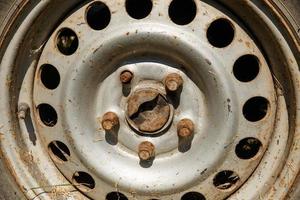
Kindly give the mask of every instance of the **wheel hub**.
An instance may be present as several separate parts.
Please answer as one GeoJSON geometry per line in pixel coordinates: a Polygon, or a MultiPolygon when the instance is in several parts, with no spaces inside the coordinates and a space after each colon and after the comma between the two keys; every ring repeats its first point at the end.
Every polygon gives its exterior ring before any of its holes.
{"type": "MultiPolygon", "coordinates": [[[[156,1],[145,6],[150,12],[132,13],[131,4],[115,3],[120,1],[92,2],[82,5],[65,19],[55,30],[44,47],[38,60],[32,96],[36,118],[36,129],[40,133],[43,144],[58,169],[68,181],[86,195],[92,198],[122,199],[225,199],[248,181],[250,176],[259,165],[272,137],[273,129],[277,130],[283,122],[278,119],[286,113],[277,114],[284,103],[277,97],[272,75],[265,58],[249,34],[240,26],[240,22],[222,9],[217,9],[211,4],[200,1],[191,1],[185,5],[175,0],[171,1],[156,1]],[[187,17],[177,10],[183,5],[191,8],[187,17]]],[[[30,105],[20,94],[19,113],[20,121],[26,119],[30,105]]],[[[280,145],[284,137],[277,140],[280,145]]]]}
{"type": "MultiPolygon", "coordinates": [[[[140,89],[132,94],[129,98],[127,104],[126,118],[130,125],[137,131],[151,135],[159,132],[164,131],[162,129],[170,124],[170,118],[172,119],[171,113],[172,108],[169,103],[165,96],[161,93],[153,88],[146,88],[144,89],[140,89]]],[[[145,85],[149,85],[146,82],[145,85]]]]}

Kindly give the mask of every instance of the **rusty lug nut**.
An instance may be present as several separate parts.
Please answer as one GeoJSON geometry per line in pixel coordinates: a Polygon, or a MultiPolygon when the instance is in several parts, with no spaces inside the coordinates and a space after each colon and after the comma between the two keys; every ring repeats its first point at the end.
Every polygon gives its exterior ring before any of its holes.
{"type": "Polygon", "coordinates": [[[182,138],[186,138],[191,137],[194,133],[194,123],[189,119],[183,119],[178,123],[177,128],[177,130],[178,136],[182,138]]]}
{"type": "Polygon", "coordinates": [[[102,119],[102,122],[101,123],[104,130],[109,131],[113,130],[118,124],[119,126],[119,119],[117,115],[113,112],[108,112],[106,113],[105,113],[102,119]]]}
{"type": "Polygon", "coordinates": [[[165,86],[167,91],[174,92],[178,90],[183,84],[183,80],[181,76],[179,74],[175,73],[172,73],[168,75],[165,79],[165,86]]]}
{"type": "Polygon", "coordinates": [[[147,161],[152,159],[155,155],[155,148],[153,144],[151,142],[145,141],[146,142],[142,142],[139,146],[139,150],[138,148],[139,152],[138,151],[139,158],[143,161],[147,161]]]}
{"type": "Polygon", "coordinates": [[[125,70],[127,71],[123,71],[120,75],[120,80],[123,84],[127,84],[130,83],[133,78],[133,76],[134,76],[132,72],[125,70]]]}

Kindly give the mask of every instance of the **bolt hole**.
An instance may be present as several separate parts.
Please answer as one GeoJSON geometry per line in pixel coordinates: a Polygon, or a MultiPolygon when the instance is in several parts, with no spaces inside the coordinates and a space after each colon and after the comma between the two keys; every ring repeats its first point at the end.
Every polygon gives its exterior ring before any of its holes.
{"type": "Polygon", "coordinates": [[[253,55],[244,55],[237,60],[234,65],[233,72],[235,76],[239,81],[244,82],[249,82],[255,79],[257,76],[259,72],[259,61],[257,57],[253,55]]]}
{"type": "Polygon", "coordinates": [[[91,175],[85,172],[75,172],[73,176],[73,182],[76,186],[77,187],[81,190],[86,192],[90,191],[90,190],[95,188],[95,182],[91,175]]]}
{"type": "Polygon", "coordinates": [[[192,22],[196,16],[197,11],[197,7],[194,1],[195,0],[173,0],[170,5],[169,8],[169,15],[172,21],[177,24],[180,25],[186,25],[192,22]]]}
{"type": "Polygon", "coordinates": [[[243,112],[244,116],[248,121],[252,122],[256,122],[261,120],[267,115],[268,107],[269,109],[269,104],[268,100],[262,97],[253,97],[246,102],[243,108],[243,112]]]}
{"type": "Polygon", "coordinates": [[[218,48],[223,48],[229,45],[230,45],[234,38],[234,28],[232,24],[229,20],[222,18],[220,19],[218,19],[211,23],[207,31],[207,37],[210,44],[218,48]]]}
{"type": "Polygon", "coordinates": [[[45,64],[41,66],[41,70],[40,74],[41,80],[44,86],[48,89],[52,90],[57,88],[60,82],[60,75],[57,69],[53,66],[49,64],[45,64]]]}
{"type": "Polygon", "coordinates": [[[57,122],[57,118],[58,118],[57,114],[54,108],[48,104],[41,104],[38,106],[38,110],[40,118],[40,119],[44,124],[45,125],[51,127],[55,126],[57,122]]]}
{"type": "Polygon", "coordinates": [[[106,200],[128,200],[128,198],[123,194],[119,192],[112,192],[108,194],[107,193],[106,200]]]}
{"type": "Polygon", "coordinates": [[[104,3],[100,2],[94,2],[88,7],[86,16],[86,20],[88,24],[92,29],[97,30],[102,30],[108,26],[110,22],[111,18],[111,14],[109,8],[104,3]]]}
{"type": "Polygon", "coordinates": [[[151,0],[127,0],[126,3],[126,10],[127,12],[132,18],[137,19],[142,19],[146,17],[150,14],[152,10],[153,4],[151,0]]]}
{"type": "Polygon", "coordinates": [[[196,192],[191,192],[184,194],[181,199],[182,200],[203,200],[207,199],[200,193],[196,192]]]}
{"type": "Polygon", "coordinates": [[[75,32],[72,30],[68,28],[63,28],[63,29],[59,31],[57,39],[57,47],[62,54],[67,55],[71,55],[75,53],[78,47],[79,43],[78,38],[75,32]]]}
{"type": "Polygon", "coordinates": [[[238,182],[240,178],[239,177],[235,172],[227,170],[219,172],[214,178],[213,181],[214,186],[219,189],[222,190],[228,189],[230,188],[238,182]]]}
{"type": "Polygon", "coordinates": [[[52,141],[48,146],[49,151],[52,158],[53,158],[57,161],[61,162],[65,162],[68,161],[68,157],[70,157],[70,152],[67,146],[63,143],[59,141],[52,141]]]}
{"type": "Polygon", "coordinates": [[[258,139],[254,138],[245,138],[240,141],[236,147],[235,151],[237,156],[242,159],[250,159],[257,155],[262,145],[262,144],[258,139]]]}

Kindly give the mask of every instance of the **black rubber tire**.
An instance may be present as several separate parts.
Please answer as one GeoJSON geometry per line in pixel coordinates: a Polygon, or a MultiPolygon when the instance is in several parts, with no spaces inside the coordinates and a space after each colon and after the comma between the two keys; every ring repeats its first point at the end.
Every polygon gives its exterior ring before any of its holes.
{"type": "MultiPolygon", "coordinates": [[[[24,195],[19,188],[13,178],[6,166],[0,151],[0,200],[15,200],[26,199],[24,195]]],[[[291,18],[295,21],[293,23],[296,31],[300,36],[300,26],[299,28],[300,22],[300,0],[278,0],[284,5],[282,11],[286,15],[290,15],[290,20],[291,18]]],[[[6,20],[15,10],[19,9],[19,4],[23,2],[20,0],[0,0],[0,37],[2,33],[6,24],[6,20]]],[[[300,198],[300,173],[299,176],[290,195],[290,199],[299,200],[300,198]]],[[[4,47],[3,49],[1,45],[0,52],[0,60],[1,60],[4,47]]],[[[30,3],[33,4],[39,0],[30,0],[30,3]]],[[[0,141],[0,148],[1,146],[1,139],[0,141]]]]}
{"type": "MultiPolygon", "coordinates": [[[[26,199],[26,198],[19,188],[10,172],[5,163],[2,156],[1,149],[0,151],[0,200],[21,200],[26,199]]],[[[16,9],[18,5],[18,1],[16,0],[0,0],[0,37],[6,24],[6,20],[9,14],[10,13],[11,13],[16,9]]],[[[0,58],[2,58],[2,53],[0,47],[0,58]]],[[[2,141],[0,139],[0,147],[2,141]]]]}
{"type": "MultiPolygon", "coordinates": [[[[25,199],[25,196],[24,196],[12,177],[10,173],[5,164],[5,162],[2,157],[1,151],[0,154],[0,200],[14,200],[25,199]]],[[[15,5],[16,7],[16,1],[12,0],[0,0],[0,29],[1,33],[5,25],[5,20],[10,10],[12,10],[15,5]]],[[[1,144],[1,139],[0,141],[0,146],[1,144]]]]}

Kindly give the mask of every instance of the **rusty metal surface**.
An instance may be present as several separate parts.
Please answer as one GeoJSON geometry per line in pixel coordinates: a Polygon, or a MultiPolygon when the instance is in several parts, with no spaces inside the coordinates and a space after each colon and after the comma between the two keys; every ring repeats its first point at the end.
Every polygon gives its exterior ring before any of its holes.
{"type": "MultiPolygon", "coordinates": [[[[43,63],[49,63],[56,67],[62,78],[59,87],[53,91],[44,87],[39,79],[39,73],[35,74],[36,78],[34,83],[33,100],[35,105],[46,103],[54,107],[59,118],[55,127],[46,127],[38,122],[37,129],[42,132],[46,143],[56,140],[62,141],[70,150],[70,159],[74,162],[54,163],[70,181],[75,171],[81,170],[93,177],[96,187],[84,193],[93,199],[113,190],[111,182],[117,182],[121,192],[131,199],[134,198],[130,191],[136,192],[135,197],[140,199],[155,198],[154,193],[165,198],[177,198],[185,193],[182,188],[200,192],[208,198],[221,199],[226,197],[246,181],[257,165],[265,152],[275,122],[276,108],[275,94],[272,76],[265,58],[249,35],[228,15],[203,2],[196,2],[197,6],[208,11],[197,15],[203,20],[195,20],[187,29],[177,29],[167,16],[151,15],[148,23],[160,23],[154,27],[145,25],[142,20],[136,23],[122,10],[122,6],[113,1],[106,1],[107,6],[113,10],[118,10],[112,18],[111,24],[105,29],[100,31],[93,31],[82,16],[89,4],[83,6],[71,15],[58,27],[45,45],[38,64],[37,71],[41,70],[43,63]],[[216,49],[211,43],[203,43],[208,40],[203,31],[217,16],[229,19],[235,30],[235,40],[226,48],[216,49]],[[247,84],[241,84],[232,74],[232,66],[237,59],[244,54],[254,54],[260,62],[260,72],[254,80],[247,84]],[[255,123],[251,123],[244,118],[241,109],[248,100],[257,96],[263,96],[268,102],[267,116],[255,123]],[[247,161],[236,160],[235,147],[241,139],[249,136],[255,137],[263,143],[256,157],[247,161]],[[56,48],[56,36],[67,27],[72,29],[77,35],[80,46],[72,55],[56,48]],[[230,184],[231,192],[218,192],[217,184],[210,184],[216,175],[224,169],[234,171],[240,181],[230,184]],[[109,111],[119,115],[119,126],[112,136],[98,127],[97,119],[109,111]],[[140,151],[139,145],[146,140],[155,146],[155,158],[148,164],[139,161],[152,158],[152,151],[140,151]],[[126,86],[120,80],[120,74],[125,71],[130,71],[134,76],[126,86]],[[177,130],[179,125],[179,135],[188,133],[193,136],[188,140],[178,137],[177,130]],[[145,52],[156,57],[152,60],[140,54],[145,52]],[[133,23],[129,26],[124,26],[123,22],[129,21],[133,23]],[[177,63],[181,63],[186,69],[179,68],[177,63]],[[159,178],[160,188],[155,187],[159,178]],[[128,93],[124,94],[124,87],[128,88],[128,93]],[[180,89],[175,95],[169,93],[180,89]],[[95,135],[99,138],[99,142],[95,142],[95,135]],[[174,114],[170,113],[174,108],[174,114]],[[186,171],[187,166],[191,169],[186,171]],[[114,55],[112,60],[110,54],[114,55]],[[118,19],[118,23],[113,22],[118,19]]],[[[169,2],[159,1],[153,8],[152,13],[159,12],[169,2]]]]}
{"type": "Polygon", "coordinates": [[[128,103],[127,110],[127,114],[129,118],[140,131],[150,133],[156,132],[163,128],[168,121],[170,116],[170,111],[171,109],[169,104],[165,98],[160,93],[149,90],[144,91],[137,91],[129,98],[128,103]]]}
{"type": "Polygon", "coordinates": [[[181,88],[183,84],[183,80],[181,76],[179,74],[173,73],[171,74],[170,74],[166,77],[165,82],[166,89],[171,92],[175,92],[176,91],[180,88],[181,88]]]}
{"type": "Polygon", "coordinates": [[[177,131],[179,136],[182,137],[189,137],[194,134],[194,125],[192,121],[188,119],[182,119],[177,125],[177,131]]]}
{"type": "Polygon", "coordinates": [[[143,142],[139,145],[139,149],[138,151],[140,152],[138,152],[140,159],[144,161],[148,161],[149,160],[155,156],[155,147],[152,143],[145,141],[147,142],[143,142]]]}
{"type": "MultiPolygon", "coordinates": [[[[297,155],[299,155],[298,148],[298,127],[297,123],[295,124],[299,118],[297,111],[299,107],[299,101],[298,94],[299,85],[297,85],[299,77],[298,66],[292,54],[287,47],[287,43],[283,42],[277,45],[281,47],[271,53],[270,54],[272,48],[266,50],[268,57],[271,62],[273,73],[273,79],[277,88],[276,95],[277,93],[276,101],[277,105],[276,112],[276,121],[277,123],[273,131],[273,137],[269,144],[268,149],[257,169],[247,182],[242,186],[241,190],[237,191],[230,199],[252,199],[259,196],[265,199],[282,198],[286,195],[286,191],[290,188],[297,174],[298,166],[297,155]],[[281,158],[285,157],[284,150],[290,148],[289,144],[292,144],[290,154],[287,160],[286,167],[281,158]],[[257,188],[257,193],[249,195],[247,191],[253,191],[252,187],[257,188]],[[274,174],[279,174],[281,169],[283,169],[279,178],[275,180],[274,174]],[[273,187],[270,191],[268,191],[269,187],[265,187],[267,185],[273,185],[270,183],[275,183],[273,187]],[[285,69],[278,67],[281,63],[284,63],[285,69]],[[265,170],[270,168],[278,170],[276,172],[271,170],[267,171],[265,170]],[[286,76],[292,75],[292,77],[289,82],[286,76]],[[260,184],[264,184],[264,188],[260,189],[260,184]],[[286,111],[286,104],[290,107],[286,111]],[[276,60],[276,56],[282,58],[276,60]],[[292,126],[287,127],[287,123],[292,126]],[[289,133],[289,141],[288,137],[287,133],[289,133]],[[261,181],[259,185],[258,179],[261,181]],[[286,58],[287,62],[284,61],[286,58]]],[[[5,125],[1,126],[1,132],[4,132],[5,141],[8,146],[3,146],[2,137],[1,140],[2,150],[4,154],[11,171],[18,177],[17,181],[21,186],[22,184],[25,194],[31,198],[36,198],[36,196],[43,199],[52,198],[50,199],[67,198],[79,199],[84,198],[80,193],[76,194],[73,194],[74,187],[67,182],[64,177],[60,175],[60,173],[53,165],[47,157],[43,158],[41,156],[37,160],[35,152],[43,152],[45,148],[40,142],[40,141],[45,139],[44,136],[36,135],[37,139],[28,133],[28,127],[26,128],[22,122],[24,114],[23,111],[26,110],[19,106],[20,110],[19,114],[21,122],[20,124],[20,128],[22,132],[22,140],[18,142],[18,146],[23,146],[32,150],[25,150],[18,152],[22,156],[21,160],[9,160],[8,156],[15,154],[9,150],[13,143],[14,139],[17,139],[16,132],[18,130],[10,131],[12,130],[6,122],[0,121],[5,125]],[[30,176],[34,177],[38,177],[38,182],[33,181],[29,181],[25,178],[20,178],[17,174],[22,173],[23,166],[29,166],[30,176]],[[48,168],[48,175],[38,172],[37,168],[43,171],[48,168]],[[33,144],[37,141],[38,147],[31,149],[33,144]],[[48,179],[49,173],[53,175],[51,180],[48,179]],[[23,139],[27,141],[25,145],[19,145],[24,142],[23,139]],[[19,165],[15,166],[17,162],[19,165]],[[13,134],[6,134],[11,133],[13,134]]],[[[278,41],[285,41],[281,34],[274,29],[273,25],[264,21],[265,17],[261,13],[260,17],[253,17],[247,21],[248,25],[254,24],[260,19],[260,23],[266,23],[272,31],[271,39],[273,37],[277,39],[262,42],[262,46],[267,46],[268,42],[272,43],[278,41]]],[[[136,198],[139,194],[139,190],[128,192],[128,189],[122,185],[122,181],[116,181],[117,186],[106,188],[108,191],[115,189],[124,193],[130,198],[136,198]]],[[[123,133],[129,130],[120,129],[119,139],[122,143],[127,141],[122,138],[135,138],[134,134],[129,136],[123,133]]],[[[9,70],[9,64],[1,62],[1,76],[9,74],[9,71],[2,70],[5,66],[9,70]]],[[[11,85],[10,80],[5,77],[6,83],[4,84],[1,83],[2,91],[6,91],[11,85]]],[[[190,103],[189,98],[186,98],[186,94],[193,94],[194,90],[189,93],[183,91],[180,101],[190,103]]],[[[258,13],[255,7],[251,7],[253,4],[244,4],[235,4],[236,8],[232,10],[238,10],[239,6],[246,6],[258,13]]],[[[66,129],[66,136],[70,133],[70,137],[65,140],[73,142],[70,138],[77,134],[82,134],[81,132],[72,130],[75,133],[71,133],[66,129]]],[[[224,108],[225,108],[229,111],[235,111],[234,104],[230,104],[227,99],[225,99],[229,104],[225,104],[224,108]]],[[[209,71],[207,75],[212,74],[217,76],[223,73],[219,73],[215,71],[209,71]]],[[[30,105],[30,113],[33,117],[36,114],[33,107],[30,105]]],[[[203,91],[203,80],[199,81],[196,81],[198,85],[203,91]]],[[[0,108],[4,108],[0,111],[6,112],[9,104],[6,104],[0,108]]],[[[162,196],[156,191],[156,195],[149,195],[153,198],[159,198],[162,196]]],[[[197,127],[195,128],[196,133],[203,131],[203,127],[197,127]]],[[[208,178],[209,169],[204,169],[203,174],[208,178]]],[[[185,117],[183,116],[176,118],[177,111],[175,115],[174,123],[179,122],[180,117],[185,117]]],[[[213,193],[206,192],[200,190],[205,196],[209,196],[213,193]]],[[[73,141],[75,143],[69,146],[81,146],[79,142],[73,141]]],[[[158,145],[158,153],[163,154],[161,150],[162,145],[158,145]]],[[[211,65],[217,64],[213,60],[209,60],[208,64],[211,65]]],[[[155,166],[155,161],[152,166],[147,166],[148,171],[155,166]]],[[[80,147],[80,151],[84,152],[85,144],[80,147]]],[[[105,112],[100,111],[95,118],[102,115],[105,112]]],[[[77,159],[72,157],[72,162],[79,163],[77,159]]],[[[139,143],[137,141],[136,144],[130,143],[130,145],[137,147],[139,143]]],[[[118,75],[121,73],[117,72],[115,80],[119,80],[118,75]]],[[[163,199],[168,199],[168,195],[163,194],[163,199]]],[[[110,143],[106,140],[101,137],[99,140],[110,143]]],[[[90,111],[87,107],[82,107],[83,110],[90,111]]],[[[175,178],[179,181],[185,181],[179,177],[175,178]]],[[[179,198],[182,194],[175,194],[174,196],[179,198]]],[[[194,81],[196,77],[190,74],[190,76],[194,81]]],[[[184,107],[179,107],[179,109],[187,108],[189,106],[182,106],[184,107]]],[[[122,112],[114,107],[118,114],[122,112]]],[[[196,121],[196,125],[202,124],[200,122],[194,119],[196,121]]],[[[176,132],[176,127],[171,128],[172,131],[176,132]]],[[[260,128],[261,132],[265,132],[265,128],[260,128]]],[[[21,104],[28,97],[22,98],[21,104]]],[[[45,96],[44,101],[50,98],[49,96],[45,96]]],[[[88,161],[83,156],[80,160],[88,161]]],[[[257,90],[262,90],[262,88],[257,86],[256,85],[257,90]]],[[[73,174],[66,174],[67,177],[71,177],[73,174]]],[[[162,81],[165,75],[161,75],[161,79],[162,81]]],[[[95,138],[91,137],[90,140],[95,141],[95,138]]],[[[228,149],[228,145],[225,145],[224,149],[228,149]]],[[[216,194],[218,198],[222,198],[220,195],[216,194]]],[[[80,119],[87,118],[83,115],[80,119]]],[[[262,143],[267,144],[267,139],[262,143]]],[[[75,169],[75,164],[70,168],[75,169]]],[[[81,96],[87,96],[84,92],[81,96]]],[[[124,120],[123,115],[119,119],[124,120]]],[[[182,156],[180,160],[184,160],[184,156],[182,156]]],[[[158,68],[163,71],[164,67],[158,68]]],[[[248,43],[244,45],[249,47],[249,43],[248,43]]],[[[77,110],[72,113],[76,115],[77,110]]],[[[114,148],[108,147],[110,151],[114,148]]],[[[92,174],[94,178],[98,175],[92,174]]],[[[208,81],[204,77],[204,82],[208,81]]],[[[216,110],[220,112],[221,110],[217,108],[216,110]]],[[[134,152],[135,156],[137,156],[137,152],[134,152]]],[[[176,191],[180,191],[177,186],[176,191]]],[[[139,198],[143,199],[142,194],[139,198]]],[[[97,130],[100,127],[95,126],[97,130]]],[[[133,147],[134,151],[138,149],[133,147]]],[[[225,192],[227,196],[230,193],[225,192]]],[[[13,40],[14,44],[18,43],[13,40]]],[[[87,104],[88,101],[82,102],[87,104]]],[[[94,120],[97,125],[98,121],[94,120]]],[[[233,99],[229,99],[232,103],[233,99]]],[[[93,154],[92,150],[89,154],[93,154]]],[[[136,171],[136,175],[140,172],[136,171]]],[[[123,35],[128,35],[127,32],[123,35]]],[[[195,141],[198,141],[197,136],[195,141]]],[[[153,142],[158,142],[153,139],[153,142]]],[[[231,54],[228,52],[227,56],[231,54]]],[[[67,112],[68,111],[68,107],[66,107],[67,112]]],[[[58,116],[65,116],[63,114],[58,116]]],[[[84,143],[82,139],[79,140],[84,143]]],[[[199,143],[193,143],[195,144],[199,145],[199,143]]],[[[161,159],[159,156],[157,160],[161,159]]],[[[8,52],[7,55],[11,56],[8,52]]],[[[204,95],[210,94],[209,92],[204,95]]],[[[112,142],[111,144],[117,145],[112,142]]],[[[243,90],[246,88],[240,88],[243,90]]],[[[74,99],[70,100],[74,102],[74,99]]],[[[275,102],[275,99],[271,101],[275,102]]],[[[205,114],[211,114],[210,112],[205,114]]],[[[16,125],[12,126],[16,128],[16,125]]],[[[113,156],[117,156],[115,153],[113,156]]],[[[186,163],[190,166],[190,163],[186,163]]],[[[122,173],[126,173],[124,170],[122,173]]],[[[109,5],[112,6],[113,3],[109,5]]],[[[207,91],[211,89],[210,87],[207,91]]],[[[18,113],[17,111],[13,113],[18,113]]],[[[61,134],[61,132],[56,134],[61,134]]],[[[186,80],[185,75],[184,78],[186,80]]],[[[99,182],[97,182],[98,186],[99,182]]],[[[72,183],[76,186],[76,184],[72,183]]]]}
{"type": "Polygon", "coordinates": [[[119,119],[117,115],[118,114],[116,114],[112,112],[107,112],[107,114],[106,112],[102,118],[102,122],[101,123],[104,130],[109,131],[113,130],[113,129],[119,125],[119,119]]]}
{"type": "Polygon", "coordinates": [[[128,71],[123,71],[120,76],[120,80],[123,84],[127,84],[130,83],[130,82],[132,79],[134,75],[133,76],[132,72],[128,71]]]}

